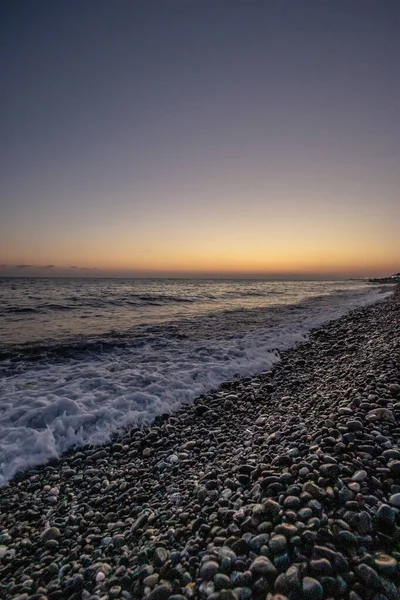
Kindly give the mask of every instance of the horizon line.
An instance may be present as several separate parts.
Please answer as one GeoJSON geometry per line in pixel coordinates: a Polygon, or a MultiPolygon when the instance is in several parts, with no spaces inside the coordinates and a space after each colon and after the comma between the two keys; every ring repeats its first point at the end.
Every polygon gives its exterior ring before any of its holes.
{"type": "Polygon", "coordinates": [[[320,274],[322,275],[312,274],[308,275],[304,274],[275,275],[261,274],[206,274],[176,275],[162,275],[158,274],[152,275],[109,275],[105,274],[101,275],[66,275],[12,274],[0,274],[0,278],[7,279],[106,279],[152,279],[171,280],[185,279],[192,280],[205,279],[209,280],[218,279],[232,280],[232,279],[255,280],[282,281],[308,281],[306,280],[314,281],[321,280],[325,281],[344,280],[367,280],[376,277],[375,275],[363,276],[359,275],[329,274],[320,274]]]}

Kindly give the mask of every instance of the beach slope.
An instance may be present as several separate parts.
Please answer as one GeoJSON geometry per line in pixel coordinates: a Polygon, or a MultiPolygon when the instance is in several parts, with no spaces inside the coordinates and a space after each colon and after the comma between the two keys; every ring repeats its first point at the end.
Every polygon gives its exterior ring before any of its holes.
{"type": "Polygon", "coordinates": [[[233,381],[174,415],[159,417],[150,428],[128,431],[107,446],[77,449],[58,461],[17,475],[9,484],[0,489],[0,597],[5,600],[143,598],[154,600],[202,598],[212,600],[288,599],[293,600],[351,599],[396,600],[400,597],[400,293],[377,305],[357,310],[312,332],[307,342],[283,354],[274,369],[257,377],[233,381]]]}

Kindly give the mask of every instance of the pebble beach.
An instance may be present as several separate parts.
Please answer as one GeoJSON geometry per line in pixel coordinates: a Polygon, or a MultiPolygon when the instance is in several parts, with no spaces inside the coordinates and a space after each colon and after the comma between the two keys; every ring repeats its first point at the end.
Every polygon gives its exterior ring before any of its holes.
{"type": "Polygon", "coordinates": [[[187,600],[308,600],[339,599],[362,600],[396,600],[400,598],[400,291],[387,300],[355,311],[312,331],[307,341],[281,354],[281,360],[270,370],[252,378],[236,379],[171,415],[161,415],[151,426],[124,431],[109,444],[99,447],[82,447],[64,454],[61,459],[18,474],[0,490],[0,598],[7,600],[106,600],[110,599],[187,600]]]}

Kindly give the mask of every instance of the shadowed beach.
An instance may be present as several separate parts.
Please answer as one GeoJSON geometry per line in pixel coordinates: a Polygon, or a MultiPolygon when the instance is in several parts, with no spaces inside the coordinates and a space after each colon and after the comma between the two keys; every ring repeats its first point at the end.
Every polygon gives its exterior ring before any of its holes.
{"type": "Polygon", "coordinates": [[[389,299],[370,307],[359,309],[312,332],[307,342],[280,355],[282,359],[270,372],[225,384],[216,392],[197,399],[194,404],[170,416],[159,416],[151,427],[128,431],[106,446],[72,451],[57,461],[19,474],[0,491],[0,594],[5,600],[143,598],[151,600],[218,599],[318,600],[333,598],[388,600],[399,599],[400,567],[400,295],[398,291],[389,299]]]}

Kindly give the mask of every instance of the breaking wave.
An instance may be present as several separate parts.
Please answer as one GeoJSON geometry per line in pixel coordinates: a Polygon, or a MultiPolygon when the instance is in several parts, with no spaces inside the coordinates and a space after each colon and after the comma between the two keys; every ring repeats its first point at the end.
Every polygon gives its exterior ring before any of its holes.
{"type": "Polygon", "coordinates": [[[0,485],[12,478],[18,471],[47,461],[58,456],[72,446],[87,444],[100,444],[109,440],[111,435],[127,426],[148,424],[159,414],[173,412],[203,394],[236,377],[253,375],[267,370],[279,360],[279,353],[303,341],[311,330],[356,308],[377,302],[391,294],[375,288],[353,291],[338,291],[329,295],[312,297],[298,303],[243,310],[238,308],[205,315],[152,325],[141,325],[128,330],[99,335],[83,335],[64,341],[52,340],[40,343],[12,345],[2,350],[0,368],[0,485]]]}

